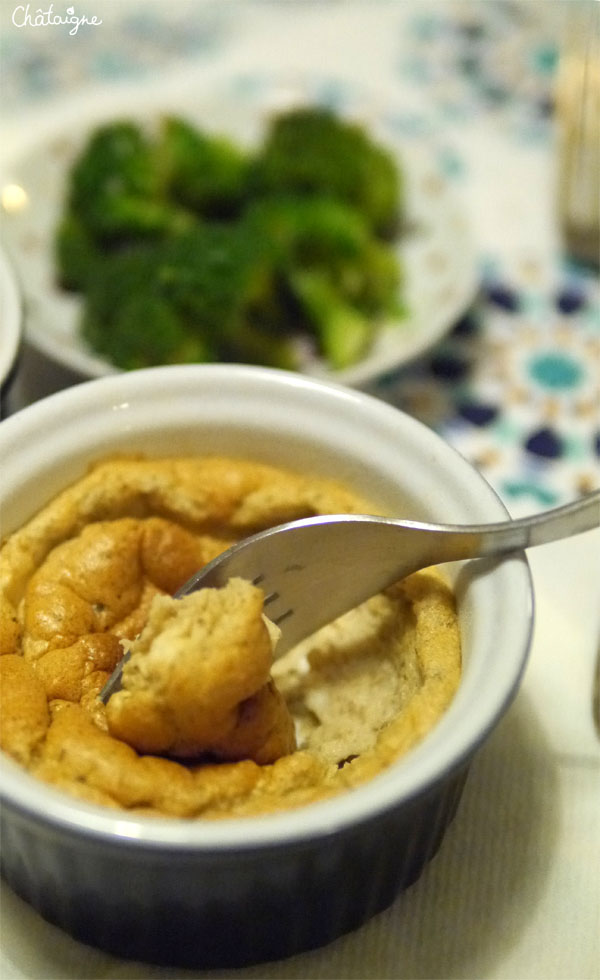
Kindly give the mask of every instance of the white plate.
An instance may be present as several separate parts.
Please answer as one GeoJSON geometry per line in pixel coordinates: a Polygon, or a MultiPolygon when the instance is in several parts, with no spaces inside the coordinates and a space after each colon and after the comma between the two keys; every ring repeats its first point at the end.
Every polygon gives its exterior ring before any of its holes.
{"type": "Polygon", "coordinates": [[[3,251],[0,251],[0,390],[7,386],[17,359],[22,335],[22,311],[20,295],[13,269],[3,251]]]}
{"type": "Polygon", "coordinates": [[[394,151],[404,172],[406,217],[409,230],[397,246],[406,277],[403,294],[409,311],[406,319],[384,326],[368,356],[350,368],[334,372],[319,362],[306,360],[304,372],[356,386],[363,385],[419,356],[450,329],[472,300],[477,284],[476,256],[463,206],[453,188],[441,172],[432,149],[419,140],[401,138],[394,128],[393,99],[355,92],[349,83],[321,79],[295,80],[257,76],[240,76],[211,86],[208,91],[152,92],[146,88],[135,94],[108,94],[83,113],[81,103],[65,107],[53,117],[49,131],[28,144],[2,174],[4,239],[20,273],[26,300],[26,336],[30,343],[55,361],[90,378],[119,371],[89,349],[78,333],[80,299],[57,288],[54,281],[53,236],[63,204],[66,178],[71,162],[97,123],[115,118],[131,117],[151,126],[163,112],[177,113],[196,124],[250,144],[259,140],[271,113],[300,103],[328,103],[343,115],[365,124],[374,137],[394,151]],[[15,187],[24,192],[19,200],[15,187]]]}

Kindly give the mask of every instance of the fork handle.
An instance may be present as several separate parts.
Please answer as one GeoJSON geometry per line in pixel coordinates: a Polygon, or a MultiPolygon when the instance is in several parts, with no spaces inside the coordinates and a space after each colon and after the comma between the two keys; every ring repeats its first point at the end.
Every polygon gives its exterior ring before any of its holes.
{"type": "MultiPolygon", "coordinates": [[[[470,525],[466,526],[413,524],[415,528],[429,527],[437,532],[436,536],[437,562],[462,560],[471,558],[500,556],[558,540],[600,527],[600,489],[582,496],[576,500],[560,507],[523,518],[492,524],[470,525]]],[[[405,528],[413,522],[396,522],[405,528]]]]}
{"type": "Polygon", "coordinates": [[[482,556],[499,555],[559,540],[600,526],[600,489],[563,506],[537,514],[495,525],[485,525],[470,527],[470,532],[480,534],[478,553],[482,556]]]}

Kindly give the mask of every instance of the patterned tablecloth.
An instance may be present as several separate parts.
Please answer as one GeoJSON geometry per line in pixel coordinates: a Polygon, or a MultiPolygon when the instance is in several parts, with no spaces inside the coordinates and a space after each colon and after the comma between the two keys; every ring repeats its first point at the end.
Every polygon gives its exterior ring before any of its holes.
{"type": "Polygon", "coordinates": [[[345,83],[359,81],[387,91],[396,106],[395,127],[405,140],[428,137],[438,156],[438,162],[463,195],[477,234],[481,287],[478,299],[449,336],[417,365],[382,378],[375,391],[436,428],[479,467],[504,498],[534,510],[559,503],[599,483],[600,300],[597,274],[563,256],[553,211],[555,121],[553,114],[553,87],[565,5],[558,2],[378,4],[368,15],[361,4],[335,5],[314,17],[314,11],[260,9],[260,4],[177,2],[89,3],[84,14],[103,20],[99,26],[43,26],[29,26],[24,8],[3,0],[3,114],[9,123],[25,110],[38,109],[97,85],[120,85],[203,64],[207,74],[245,63],[250,85],[258,73],[307,68],[334,78],[330,99],[340,98],[345,83]],[[294,44],[292,21],[301,17],[305,30],[312,16],[314,28],[305,50],[294,44]],[[276,28],[283,31],[282,45],[272,43],[276,28]]]}
{"type": "MultiPolygon", "coordinates": [[[[390,94],[397,131],[407,142],[426,139],[464,203],[477,243],[479,288],[475,300],[450,332],[418,361],[378,378],[373,391],[432,426],[477,466],[515,514],[537,511],[566,501],[600,484],[600,293],[598,273],[565,256],[556,217],[556,125],[553,92],[564,19],[579,0],[348,2],[209,2],[205,0],[90,0],[68,6],[69,13],[97,18],[102,24],[37,26],[24,15],[34,7],[1,0],[3,143],[15,147],[34,120],[69,98],[93,100],[96,92],[188,73],[196,85],[235,71],[250,84],[258,75],[309,71],[328,80],[331,101],[342,98],[345,84],[364,84],[390,94]]],[[[538,595],[538,625],[530,667],[517,702],[475,768],[459,820],[431,869],[392,909],[354,935],[321,952],[240,975],[259,977],[486,977],[588,980],[600,976],[598,938],[600,845],[598,787],[600,756],[589,709],[593,667],[600,624],[598,538],[595,532],[576,541],[547,546],[530,556],[538,595]]],[[[5,895],[1,977],[143,977],[172,975],[118,962],[70,943],[9,895],[5,895]]],[[[32,398],[30,386],[17,377],[11,404],[13,411],[32,398]]]]}

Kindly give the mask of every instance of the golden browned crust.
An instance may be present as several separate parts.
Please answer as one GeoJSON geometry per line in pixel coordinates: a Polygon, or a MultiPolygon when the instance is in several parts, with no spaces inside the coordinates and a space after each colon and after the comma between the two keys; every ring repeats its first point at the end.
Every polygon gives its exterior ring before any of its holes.
{"type": "Polygon", "coordinates": [[[97,463],[81,480],[66,489],[25,526],[7,540],[0,554],[0,590],[13,605],[20,600],[29,579],[45,560],[50,551],[62,542],[76,537],[87,524],[127,517],[138,519],[161,517],[198,535],[209,557],[213,557],[231,541],[284,519],[327,512],[357,512],[357,497],[332,481],[319,480],[251,461],[212,457],[191,457],[156,459],[125,456],[97,463]]]}
{"type": "Polygon", "coordinates": [[[21,635],[21,631],[15,607],[9,600],[5,594],[0,591],[0,655],[14,652],[19,648],[21,635]]]}
{"type": "MultiPolygon", "coordinates": [[[[200,643],[210,669],[189,691],[181,680],[194,675],[183,653],[179,680],[170,691],[158,674],[158,684],[138,683],[144,672],[134,666],[123,695],[113,697],[107,712],[97,695],[122,653],[122,640],[130,644],[154,615],[169,617],[170,596],[194,571],[242,536],[284,520],[319,513],[372,511],[364,501],[332,482],[246,461],[212,457],[167,459],[118,458],[99,464],[6,541],[0,552],[2,747],[37,776],[87,800],[140,813],[211,818],[268,812],[320,800],[372,777],[418,741],[437,721],[455,693],[460,674],[460,643],[452,592],[434,571],[416,574],[328,626],[279,661],[270,680],[271,644],[262,618],[260,593],[243,582],[244,601],[219,637],[221,660],[200,643]],[[211,682],[215,686],[198,717],[191,702],[206,696],[211,682]],[[253,657],[245,656],[248,631],[252,634],[253,657]],[[294,720],[299,749],[294,749],[290,712],[294,720]],[[164,757],[166,753],[187,757],[187,762],[164,757]]],[[[213,597],[204,612],[211,629],[218,630],[224,597],[213,597]]]]}
{"type": "Polygon", "coordinates": [[[20,763],[27,765],[45,738],[50,724],[50,714],[45,690],[34,670],[22,657],[13,654],[9,654],[0,658],[0,690],[1,700],[0,723],[0,745],[20,763]]]}

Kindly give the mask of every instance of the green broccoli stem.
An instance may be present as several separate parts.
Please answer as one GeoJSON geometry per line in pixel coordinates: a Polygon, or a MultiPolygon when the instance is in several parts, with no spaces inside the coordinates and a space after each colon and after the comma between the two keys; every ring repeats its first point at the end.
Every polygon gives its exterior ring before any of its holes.
{"type": "Polygon", "coordinates": [[[372,342],[374,329],[372,323],[358,310],[342,299],[326,275],[313,269],[301,269],[290,272],[290,286],[313,328],[322,354],[332,368],[340,370],[352,365],[362,357],[372,342]]]}

